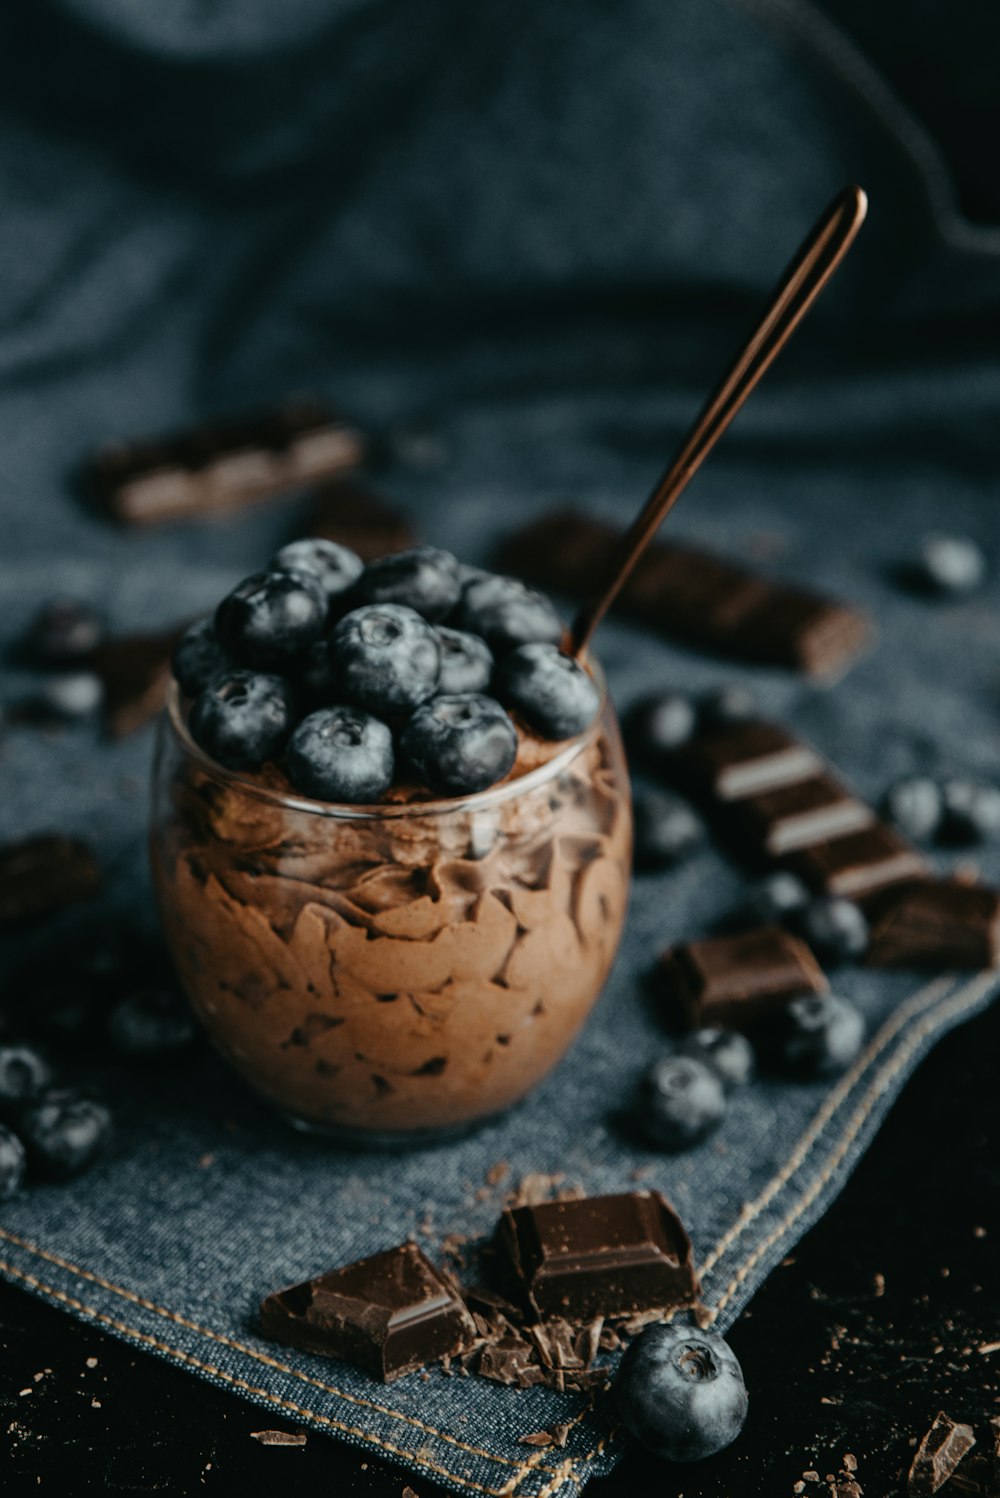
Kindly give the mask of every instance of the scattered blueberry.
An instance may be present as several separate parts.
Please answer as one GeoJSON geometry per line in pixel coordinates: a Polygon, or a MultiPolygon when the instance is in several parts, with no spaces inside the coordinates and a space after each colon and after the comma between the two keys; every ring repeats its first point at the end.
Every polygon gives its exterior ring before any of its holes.
{"type": "Polygon", "coordinates": [[[614,1384],[614,1397],[623,1423],[643,1446],[662,1459],[671,1462],[691,1462],[705,1459],[731,1444],[743,1428],[748,1408],[748,1396],[740,1364],[726,1342],[717,1334],[671,1323],[648,1326],[626,1351],[614,1384]]]}
{"type": "Polygon", "coordinates": [[[659,692],[642,698],[634,704],[627,716],[624,729],[627,743],[635,756],[655,766],[693,737],[697,722],[695,709],[689,698],[677,692],[659,692]]]}
{"type": "Polygon", "coordinates": [[[401,750],[424,784],[442,795],[470,794],[484,789],[502,779],[512,768],[517,755],[518,739],[514,724],[499,703],[489,697],[476,694],[457,694],[437,697],[417,709],[404,727],[400,740],[401,750]]]}
{"type": "Polygon", "coordinates": [[[758,707],[753,694],[749,689],[739,684],[732,684],[706,694],[699,701],[701,727],[706,728],[720,727],[752,721],[757,717],[758,707]]]}
{"type": "Polygon", "coordinates": [[[788,1004],[776,1022],[775,1035],[777,1058],[785,1070],[803,1077],[836,1075],[846,1069],[858,1057],[864,1037],[864,1024],[861,1014],[853,1004],[830,993],[801,996],[788,1004]]]}
{"type": "Polygon", "coordinates": [[[324,538],[306,538],[294,541],[281,548],[271,561],[270,570],[304,573],[316,579],[321,585],[329,603],[333,605],[353,586],[364,570],[364,564],[357,554],[343,545],[324,538]]]}
{"type": "Polygon", "coordinates": [[[52,1071],[46,1059],[32,1046],[25,1044],[9,1044],[0,1046],[0,1111],[6,1114],[19,1109],[39,1096],[52,1083],[52,1071]]]}
{"type": "Polygon", "coordinates": [[[489,647],[481,637],[439,625],[437,633],[441,649],[441,671],[438,690],[447,694],[482,692],[488,688],[493,671],[494,661],[489,647]]]}
{"type": "Polygon", "coordinates": [[[533,643],[519,646],[504,657],[498,665],[495,677],[495,686],[502,701],[518,712],[530,728],[542,737],[551,740],[564,740],[582,733],[594,720],[600,705],[600,693],[595,683],[578,661],[561,652],[556,644],[533,643]]]}
{"type": "Polygon", "coordinates": [[[360,600],[368,604],[393,604],[411,608],[428,620],[435,621],[444,618],[458,602],[460,589],[458,561],[450,552],[430,547],[421,548],[388,555],[368,564],[359,582],[357,592],[360,600]]]}
{"type": "Polygon", "coordinates": [[[137,1060],[156,1059],[175,1054],[190,1045],[196,1033],[196,1026],[190,1010],[171,989],[149,988],[137,992],[119,1002],[110,1012],[107,1024],[108,1036],[114,1049],[120,1054],[137,1060]]]}
{"type": "Polygon", "coordinates": [[[861,957],[867,949],[869,940],[869,925],[863,910],[854,902],[842,896],[824,895],[812,900],[801,914],[800,923],[802,933],[808,943],[821,958],[834,962],[843,962],[861,957]]]}
{"type": "Polygon", "coordinates": [[[702,1059],[717,1073],[726,1091],[746,1084],[752,1077],[755,1069],[755,1057],[752,1045],[741,1032],[713,1027],[705,1027],[692,1032],[684,1038],[679,1047],[680,1053],[702,1059]]]}
{"type": "Polygon", "coordinates": [[[1000,837],[1000,788],[986,783],[957,779],[946,782],[942,788],[944,813],[941,830],[942,837],[949,842],[960,844],[974,844],[992,841],[1000,837]]]}
{"type": "Polygon", "coordinates": [[[747,921],[754,925],[781,924],[807,907],[812,898],[810,891],[799,877],[787,871],[777,871],[759,881],[752,887],[743,907],[747,921]]]}
{"type": "Polygon", "coordinates": [[[15,1194],[22,1184],[25,1172],[26,1158],[24,1147],[17,1135],[5,1126],[0,1125],[0,1201],[7,1200],[15,1194]]]}
{"type": "Polygon", "coordinates": [[[248,666],[263,669],[283,666],[291,662],[323,633],[327,616],[327,595],[315,576],[299,572],[274,571],[255,574],[241,582],[219,605],[215,617],[216,630],[224,647],[235,659],[248,666]]]}
{"type": "Polygon", "coordinates": [[[293,786],[304,794],[321,800],[354,804],[374,803],[393,784],[394,758],[392,735],[385,723],[360,709],[344,706],[319,709],[302,720],[289,741],[286,753],[288,773],[293,786]]]}
{"type": "Polygon", "coordinates": [[[282,750],[294,720],[293,690],[283,677],[237,669],[218,674],[195,700],[190,713],[190,728],[195,741],[214,759],[232,770],[257,768],[282,750]]]}
{"type": "Polygon", "coordinates": [[[106,1147],[111,1135],[111,1115],[106,1106],[98,1101],[69,1089],[52,1091],[24,1111],[19,1120],[19,1131],[26,1148],[30,1164],[41,1174],[53,1180],[68,1180],[84,1172],[106,1147]]]}
{"type": "Polygon", "coordinates": [[[338,623],[330,639],[331,670],[340,685],[343,695],[356,705],[375,713],[396,713],[417,707],[437,690],[441,668],[441,650],[436,631],[421,615],[404,605],[369,605],[352,611],[338,623]]]}
{"type": "Polygon", "coordinates": [[[943,813],[943,802],[940,789],[933,780],[925,776],[913,775],[899,780],[890,786],[884,797],[884,811],[906,836],[916,841],[932,840],[940,829],[943,813]]]}
{"type": "Polygon", "coordinates": [[[98,712],[102,704],[104,696],[104,687],[100,677],[94,672],[81,670],[49,676],[39,683],[34,694],[34,703],[42,715],[69,721],[87,718],[98,712]]]}
{"type": "Polygon", "coordinates": [[[658,790],[644,790],[636,793],[634,801],[634,859],[637,869],[653,869],[669,867],[681,861],[704,841],[706,834],[704,822],[686,801],[670,792],[658,790]]]}
{"type": "Polygon", "coordinates": [[[172,658],[173,673],[183,693],[191,697],[198,695],[219,672],[231,669],[233,662],[219,640],[213,618],[209,617],[195,622],[183,634],[175,647],[172,658]]]}
{"type": "Polygon", "coordinates": [[[497,656],[520,645],[537,642],[556,644],[563,638],[563,625],[549,598],[517,579],[494,574],[487,574],[467,584],[463,590],[454,621],[458,628],[481,635],[497,656]]]}
{"type": "Polygon", "coordinates": [[[34,664],[45,667],[61,667],[79,664],[91,656],[105,638],[105,623],[100,613],[88,604],[72,599],[55,599],[44,605],[29,626],[24,643],[24,655],[34,664]]]}
{"type": "Polygon", "coordinates": [[[675,1054],[661,1058],[641,1078],[638,1101],[638,1122],[651,1141],[662,1148],[673,1151],[685,1149],[696,1143],[721,1122],[726,1108],[724,1087],[716,1071],[696,1056],[675,1054]]]}
{"type": "Polygon", "coordinates": [[[987,573],[987,563],[984,553],[974,540],[966,536],[931,533],[924,537],[920,546],[918,570],[920,579],[925,586],[942,595],[959,596],[973,592],[984,583],[987,573]]]}

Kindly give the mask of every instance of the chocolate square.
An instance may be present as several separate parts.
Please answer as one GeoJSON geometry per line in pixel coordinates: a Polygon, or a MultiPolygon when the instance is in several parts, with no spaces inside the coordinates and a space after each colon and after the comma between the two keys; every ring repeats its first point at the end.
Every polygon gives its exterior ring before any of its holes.
{"type": "Polygon", "coordinates": [[[813,845],[794,854],[787,865],[813,888],[829,894],[862,899],[888,886],[920,878],[927,868],[925,859],[888,825],[877,822],[863,831],[813,845]]]}
{"type": "Polygon", "coordinates": [[[868,827],[876,820],[874,812],[855,797],[832,776],[821,774],[810,779],[744,798],[732,806],[734,824],[754,850],[775,858],[821,841],[828,841],[868,827]]]}
{"type": "Polygon", "coordinates": [[[801,994],[824,992],[829,984],[807,944],[775,925],[736,935],[685,943],[665,952],[660,960],[660,972],[672,1013],[690,1027],[716,1026],[739,1029],[750,1028],[801,994]]]}
{"type": "Polygon", "coordinates": [[[873,923],[867,961],[871,966],[977,970],[1000,966],[1000,891],[953,881],[930,879],[905,886],[887,896],[873,923]]]}

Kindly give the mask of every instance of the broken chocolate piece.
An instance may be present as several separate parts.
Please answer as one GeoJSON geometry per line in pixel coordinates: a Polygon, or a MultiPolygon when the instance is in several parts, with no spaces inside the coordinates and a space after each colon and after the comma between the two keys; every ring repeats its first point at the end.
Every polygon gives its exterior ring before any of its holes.
{"type": "Polygon", "coordinates": [[[940,1411],[921,1442],[910,1468],[907,1481],[908,1498],[930,1498],[948,1481],[966,1454],[976,1444],[971,1426],[954,1422],[940,1411]]]}
{"type": "Polygon", "coordinates": [[[828,774],[818,774],[809,779],[746,797],[733,806],[734,823],[745,839],[756,851],[775,858],[819,842],[830,841],[870,826],[876,819],[873,811],[828,774]]]}
{"type": "Polygon", "coordinates": [[[103,684],[104,692],[103,706],[106,731],[113,738],[121,738],[139,729],[156,716],[164,705],[171,676],[171,657],[173,649],[185,626],[179,626],[165,632],[124,636],[109,640],[99,647],[92,658],[92,667],[103,684]]]}
{"type": "Polygon", "coordinates": [[[689,1303],[697,1293],[690,1240],[675,1210],[658,1192],[635,1193],[550,1202],[504,1210],[498,1228],[498,1246],[536,1316],[581,1320],[654,1308],[665,1309],[689,1303]]]}
{"type": "Polygon", "coordinates": [[[261,1304],[262,1329],[268,1338],[310,1352],[348,1361],[385,1382],[462,1350],[476,1337],[476,1327],[450,1279],[438,1272],[413,1243],[406,1244],[269,1295],[261,1304]]]}
{"type": "Polygon", "coordinates": [[[317,489],[307,529],[308,534],[335,541],[353,550],[365,561],[371,561],[388,554],[408,549],[418,544],[418,537],[407,518],[364,485],[350,480],[338,480],[323,485],[317,489]]]}
{"type": "Polygon", "coordinates": [[[479,1376],[507,1385],[525,1388],[547,1383],[546,1371],[537,1363],[533,1346],[518,1336],[508,1335],[482,1348],[477,1369],[479,1376]]]}
{"type": "Polygon", "coordinates": [[[957,968],[975,970],[1000,966],[1000,891],[951,881],[926,879],[891,892],[878,912],[872,928],[867,963],[877,967],[957,968]]]}
{"type": "Polygon", "coordinates": [[[801,743],[780,726],[763,722],[752,721],[730,724],[699,735],[682,746],[673,759],[673,767],[678,777],[700,792],[726,803],[771,792],[815,778],[824,770],[820,756],[809,746],[801,743]]]}
{"type": "Polygon", "coordinates": [[[714,1026],[744,1030],[784,1007],[795,996],[826,991],[828,983],[808,945],[778,926],[769,926],[745,933],[685,943],[667,950],[660,959],[660,973],[672,1012],[691,1028],[714,1026]]]}
{"type": "Polygon", "coordinates": [[[60,908],[92,898],[98,892],[101,882],[100,869],[90,848],[83,841],[56,835],[44,835],[23,840],[0,848],[0,925],[14,925],[46,915],[60,908]]]}
{"type": "Polygon", "coordinates": [[[887,824],[875,823],[867,829],[802,849],[789,858],[788,866],[813,888],[829,894],[860,900],[889,886],[919,879],[928,867],[924,858],[887,824]]]}

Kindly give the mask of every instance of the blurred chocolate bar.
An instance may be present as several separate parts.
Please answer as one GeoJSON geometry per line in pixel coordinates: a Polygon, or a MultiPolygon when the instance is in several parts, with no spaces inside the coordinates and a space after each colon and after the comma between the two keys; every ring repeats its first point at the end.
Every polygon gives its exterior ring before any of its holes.
{"type": "Polygon", "coordinates": [[[744,933],[684,943],[667,950],[660,959],[660,973],[672,1010],[690,1028],[713,1026],[743,1030],[752,1027],[800,995],[824,992],[829,985],[808,945],[779,927],[770,926],[744,933]]]}
{"type": "Polygon", "coordinates": [[[927,879],[893,890],[880,909],[872,929],[867,962],[876,967],[918,967],[978,970],[1000,966],[1000,891],[944,879],[927,879]]]}
{"type": "Polygon", "coordinates": [[[57,835],[42,835],[0,847],[0,925],[13,925],[49,914],[59,908],[91,898],[100,889],[101,877],[99,867],[90,848],[81,840],[57,835]]]}
{"type": "Polygon", "coordinates": [[[92,465],[90,479],[99,503],[114,519],[129,525],[147,525],[235,509],[352,469],[365,458],[365,441],[359,430],[323,402],[302,398],[244,419],[216,422],[160,439],[110,443],[99,451],[92,465]]]}
{"type": "Polygon", "coordinates": [[[171,675],[171,657],[174,646],[186,626],[182,625],[163,632],[114,637],[101,644],[90,659],[90,665],[102,682],[104,690],[103,702],[104,724],[109,737],[121,738],[143,726],[163,708],[171,675]]]}
{"type": "MultiPolygon", "coordinates": [[[[873,626],[857,609],[802,588],[764,579],[739,564],[692,547],[657,541],[647,548],[621,593],[621,608],[662,632],[722,654],[795,669],[817,676],[839,675],[870,640],[873,626]]],[[[584,598],[598,591],[606,581],[622,535],[617,529],[593,519],[570,512],[547,517],[511,537],[501,552],[505,568],[553,590],[584,598]]]]}
{"type": "Polygon", "coordinates": [[[313,507],[303,533],[332,540],[350,548],[367,562],[387,554],[402,551],[418,544],[419,539],[406,516],[365,485],[350,479],[338,479],[317,487],[313,507]]]}

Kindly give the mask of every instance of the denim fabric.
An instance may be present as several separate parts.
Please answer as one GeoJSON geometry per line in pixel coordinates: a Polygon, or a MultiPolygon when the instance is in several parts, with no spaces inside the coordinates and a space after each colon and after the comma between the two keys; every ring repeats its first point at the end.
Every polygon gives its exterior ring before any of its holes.
{"type": "MultiPolygon", "coordinates": [[[[109,433],[139,433],[305,385],[327,390],[376,427],[402,417],[432,425],[444,457],[434,471],[392,467],[382,481],[429,538],[481,562],[502,532],[567,499],[621,521],[641,498],[785,254],[834,187],[855,176],[872,189],[873,219],[825,308],[758,394],[669,523],[672,533],[859,602],[878,620],[878,646],[833,688],[771,670],[744,671],[766,713],[792,722],[871,799],[903,771],[995,775],[1000,626],[993,597],[937,606],[899,590],[894,574],[922,531],[942,526],[996,545],[997,361],[980,353],[1000,295],[986,229],[957,238],[915,176],[912,142],[882,123],[831,75],[823,78],[736,12],[695,0],[425,8],[431,20],[400,49],[404,4],[221,5],[197,35],[167,6],[126,22],[101,0],[36,7],[69,47],[62,128],[40,128],[23,34],[0,52],[7,81],[0,303],[0,418],[5,530],[0,562],[0,634],[11,641],[41,599],[59,591],[100,601],[119,630],[165,625],[206,608],[298,527],[295,502],[233,519],[124,535],[87,513],[71,486],[81,455],[109,433]],[[146,90],[161,107],[124,131],[79,97],[80,60],[108,85],[114,108],[133,111],[146,90]],[[905,225],[905,275],[890,256],[905,225]],[[965,338],[937,339],[945,313],[965,338]]],[[[432,1252],[448,1232],[489,1233],[505,1187],[486,1184],[490,1166],[557,1174],[593,1193],[656,1186],[682,1211],[722,1330],[841,1187],[909,1073],[944,1031],[990,1003],[990,975],[931,979],[845,970],[837,985],[865,1011],[869,1043],[859,1063],[836,1085],[755,1083],[736,1097],[721,1131],[692,1152],[667,1159],[624,1138],[614,1123],[640,1068],[667,1043],[640,980],[658,948],[707,930],[740,899],[745,875],[708,847],[680,870],[637,882],[622,951],[600,1005],[568,1060],[524,1106],[463,1142],[406,1156],[353,1155],[289,1133],[206,1054],[162,1075],[107,1070],[119,1126],[111,1156],[75,1185],[33,1188],[3,1207],[0,1273],[128,1341],[305,1424],[398,1459],[460,1492],[566,1498],[622,1449],[604,1402],[433,1374],[382,1388],[345,1366],[271,1347],[259,1338],[254,1310],[265,1291],[413,1236],[432,1252]],[[566,1450],[534,1450],[518,1439],[555,1421],[571,1422],[566,1450]]],[[[3,744],[0,836],[69,829],[94,841],[107,873],[104,907],[152,923],[144,840],[150,732],[110,745],[83,728],[47,737],[15,729],[3,744]]],[[[601,628],[600,651],[619,704],[659,683],[695,692],[732,679],[736,670],[615,620],[601,628]]],[[[74,912],[17,942],[11,956],[72,941],[82,918],[74,912]]],[[[0,21],[30,35],[34,13],[13,5],[0,21]]],[[[807,17],[804,7],[753,5],[755,14],[807,17]]],[[[1000,878],[995,850],[978,859],[984,877],[1000,878]]]]}

